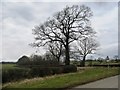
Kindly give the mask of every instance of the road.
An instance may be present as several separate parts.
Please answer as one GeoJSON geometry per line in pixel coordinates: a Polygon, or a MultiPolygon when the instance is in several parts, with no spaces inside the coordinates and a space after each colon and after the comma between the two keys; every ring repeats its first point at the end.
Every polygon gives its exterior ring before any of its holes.
{"type": "Polygon", "coordinates": [[[118,76],[114,76],[112,77],[111,77],[100,80],[86,84],[75,87],[70,90],[77,88],[118,88],[118,76]]]}

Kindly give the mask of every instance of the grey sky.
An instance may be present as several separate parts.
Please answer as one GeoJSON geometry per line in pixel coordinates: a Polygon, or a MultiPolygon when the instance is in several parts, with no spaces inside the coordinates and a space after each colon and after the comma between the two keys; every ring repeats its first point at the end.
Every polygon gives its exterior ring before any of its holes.
{"type": "MultiPolygon", "coordinates": [[[[101,45],[99,50],[97,52],[99,55],[100,56],[104,57],[108,55],[108,56],[113,57],[113,56],[118,54],[118,10],[117,3],[113,2],[92,2],[88,3],[80,2],[56,2],[14,2],[3,2],[2,5],[2,14],[2,21],[0,18],[0,23],[2,23],[2,25],[0,27],[2,28],[2,32],[1,30],[0,33],[2,33],[2,46],[0,43],[0,45],[2,48],[2,54],[0,51],[1,58],[5,61],[17,61],[18,58],[23,55],[29,55],[33,53],[35,53],[35,49],[29,46],[28,44],[32,43],[34,40],[32,33],[32,29],[33,29],[35,25],[39,25],[39,24],[44,22],[47,18],[52,16],[54,13],[59,11],[63,9],[66,5],[70,6],[75,4],[79,5],[83,4],[90,7],[93,12],[94,15],[91,20],[92,21],[92,25],[94,29],[97,33],[97,38],[101,45]]],[[[43,55],[44,51],[41,47],[39,53],[43,55]]]]}

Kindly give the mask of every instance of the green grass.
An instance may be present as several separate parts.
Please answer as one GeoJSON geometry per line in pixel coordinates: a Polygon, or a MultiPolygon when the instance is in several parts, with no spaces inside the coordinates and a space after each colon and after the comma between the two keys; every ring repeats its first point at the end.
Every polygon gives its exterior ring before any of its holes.
{"type": "Polygon", "coordinates": [[[16,68],[16,64],[2,64],[2,70],[11,69],[18,68],[17,66],[16,68]]]}
{"type": "Polygon", "coordinates": [[[108,68],[110,69],[106,68],[87,68],[89,69],[82,70],[78,72],[74,73],[64,74],[60,75],[56,75],[42,78],[38,78],[26,80],[16,82],[10,83],[3,85],[3,88],[66,88],[70,87],[69,88],[74,86],[86,83],[93,81],[98,80],[102,78],[113,76],[118,74],[118,68],[108,68]]]}

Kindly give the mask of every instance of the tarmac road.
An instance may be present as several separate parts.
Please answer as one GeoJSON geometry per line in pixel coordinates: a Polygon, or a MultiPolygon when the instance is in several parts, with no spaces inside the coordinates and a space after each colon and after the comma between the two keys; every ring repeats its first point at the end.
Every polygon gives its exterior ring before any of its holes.
{"type": "MultiPolygon", "coordinates": [[[[75,87],[74,88],[74,89],[77,88],[118,88],[118,76],[114,76],[112,77],[111,77],[103,79],[93,82],[86,84],[75,87]]],[[[120,77],[119,76],[119,78],[120,78],[120,77]]],[[[72,90],[73,88],[71,89],[72,90]]]]}

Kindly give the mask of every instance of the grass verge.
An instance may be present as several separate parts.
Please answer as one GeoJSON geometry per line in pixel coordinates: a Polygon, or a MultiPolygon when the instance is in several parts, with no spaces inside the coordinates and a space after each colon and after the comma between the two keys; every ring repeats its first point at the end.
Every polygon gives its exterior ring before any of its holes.
{"type": "Polygon", "coordinates": [[[25,89],[26,90],[26,88],[57,88],[55,89],[60,88],[68,88],[79,85],[94,81],[98,80],[103,78],[112,76],[120,74],[118,72],[118,68],[108,68],[110,69],[106,68],[88,68],[90,69],[86,69],[75,73],[64,74],[60,75],[56,75],[42,78],[37,78],[26,80],[16,82],[10,83],[3,85],[3,89],[8,88],[24,88],[21,90],[25,89]]]}

